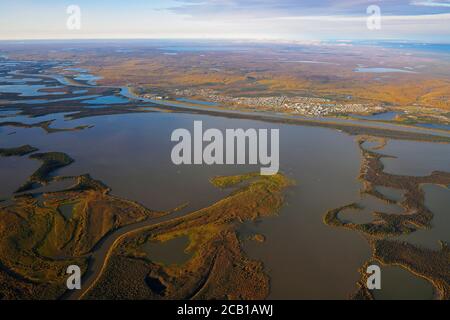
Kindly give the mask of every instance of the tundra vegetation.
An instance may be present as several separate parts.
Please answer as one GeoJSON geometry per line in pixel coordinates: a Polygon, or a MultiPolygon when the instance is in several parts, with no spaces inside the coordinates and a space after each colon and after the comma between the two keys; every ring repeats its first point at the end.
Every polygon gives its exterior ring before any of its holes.
{"type": "MultiPolygon", "coordinates": [[[[269,280],[260,262],[249,259],[242,250],[240,240],[237,235],[237,227],[245,221],[266,217],[277,213],[283,203],[283,192],[292,182],[280,174],[272,176],[262,176],[252,173],[240,176],[216,177],[212,179],[213,184],[222,188],[234,188],[229,196],[206,208],[130,234],[108,252],[106,269],[97,283],[87,294],[85,298],[204,298],[261,299],[267,296],[269,291],[269,280]],[[142,249],[142,245],[149,241],[166,241],[186,235],[189,239],[188,251],[192,253],[191,258],[183,265],[164,265],[151,261],[142,249]]],[[[30,158],[42,161],[42,165],[30,177],[10,204],[0,208],[0,279],[3,284],[0,290],[0,299],[55,299],[64,296],[67,291],[65,286],[67,265],[79,265],[84,275],[89,268],[89,258],[99,242],[113,232],[125,226],[151,219],[166,216],[168,212],[153,211],[137,203],[111,195],[109,187],[87,175],[72,177],[54,176],[55,170],[73,162],[67,154],[56,152],[31,154],[30,158]],[[68,178],[75,179],[75,184],[66,189],[54,192],[26,194],[35,185],[68,178]],[[71,211],[70,215],[64,215],[61,208],[68,205],[71,211]]],[[[30,146],[6,149],[5,154],[25,154],[38,150],[30,146]]]]}
{"type": "MultiPolygon", "coordinates": [[[[165,55],[160,43],[141,45],[126,54],[116,52],[115,46],[93,44],[83,48],[83,55],[56,47],[61,50],[49,50],[47,46],[33,46],[33,51],[26,46],[12,46],[7,53],[11,59],[41,61],[45,60],[62,61],[79,61],[79,67],[101,77],[99,84],[109,86],[130,86],[132,91],[149,98],[174,100],[180,98],[186,98],[217,103],[228,109],[236,109],[283,112],[308,116],[337,116],[350,117],[354,114],[373,114],[386,111],[397,111],[401,113],[392,121],[402,124],[418,124],[429,123],[449,125],[450,95],[450,63],[444,55],[436,54],[426,56],[406,49],[382,48],[382,55],[384,63],[380,64],[380,51],[370,46],[359,45],[357,51],[351,46],[292,44],[287,48],[285,44],[242,44],[243,50],[229,50],[225,51],[204,49],[204,55],[195,51],[178,51],[171,55],[165,55]],[[359,64],[383,69],[387,64],[394,69],[409,72],[384,73],[356,72],[359,64]]],[[[78,73],[59,69],[57,73],[63,73],[76,85],[80,85],[80,81],[73,80],[78,73]]],[[[76,103],[63,107],[77,111],[76,103]]],[[[46,73],[54,74],[56,70],[50,65],[46,73]]],[[[104,87],[97,87],[97,92],[108,90],[104,87]]],[[[204,110],[209,108],[203,104],[204,110]]]]}
{"type": "Polygon", "coordinates": [[[6,157],[17,156],[21,156],[29,154],[34,152],[38,150],[38,149],[33,147],[29,145],[23,145],[23,146],[11,148],[0,148],[0,156],[6,157]]]}
{"type": "Polygon", "coordinates": [[[241,241],[236,232],[241,223],[277,214],[283,203],[283,192],[292,182],[281,174],[270,176],[261,176],[254,174],[242,175],[244,176],[217,177],[213,179],[215,185],[229,188],[239,185],[229,196],[205,208],[176,219],[171,220],[130,235],[120,242],[111,254],[107,268],[96,285],[85,298],[120,299],[265,299],[269,293],[269,279],[263,268],[262,263],[248,258],[241,248],[241,241]],[[142,248],[144,244],[150,241],[162,242],[185,236],[189,237],[189,244],[185,250],[191,254],[191,258],[182,265],[166,265],[151,260],[142,248]]]}
{"type": "MultiPolygon", "coordinates": [[[[378,75],[352,72],[354,64],[380,61],[367,48],[361,51],[361,56],[326,53],[322,55],[314,49],[279,53],[275,50],[256,50],[259,59],[255,60],[255,49],[250,55],[245,52],[209,53],[206,58],[194,53],[179,53],[176,57],[161,54],[160,50],[135,50],[137,57],[114,55],[108,47],[100,54],[97,48],[86,48],[82,57],[78,54],[36,47],[33,53],[23,45],[13,57],[25,60],[78,60],[81,65],[102,76],[102,84],[118,86],[130,85],[132,90],[144,96],[156,90],[171,99],[182,97],[211,101],[219,96],[224,110],[237,108],[283,112],[284,96],[307,103],[354,104],[372,106],[409,112],[397,116],[391,123],[439,122],[448,124],[449,88],[448,61],[416,57],[407,58],[411,66],[424,65],[422,73],[408,73],[380,79],[378,75]],[[254,107],[238,103],[242,101],[252,102],[256,100],[278,105],[254,107]],[[326,65],[302,63],[323,58],[332,59],[326,65]]],[[[231,190],[229,195],[206,208],[127,234],[111,247],[107,255],[106,268],[84,297],[88,299],[131,299],[263,299],[269,294],[269,279],[261,263],[248,258],[242,249],[237,230],[242,223],[275,215],[283,204],[283,192],[293,183],[283,175],[261,176],[255,172],[236,176],[214,177],[210,181],[215,187],[231,190]],[[149,242],[164,242],[186,236],[190,242],[184,250],[189,253],[189,259],[181,264],[166,264],[151,260],[143,246],[149,242]]],[[[109,187],[87,175],[68,177],[57,176],[57,170],[71,164],[73,160],[69,155],[59,152],[36,153],[37,149],[29,145],[0,149],[0,156],[25,156],[43,163],[18,190],[11,202],[1,203],[0,216],[0,299],[52,299],[64,296],[67,265],[77,264],[85,275],[89,268],[90,258],[97,245],[110,234],[124,227],[169,214],[146,208],[137,203],[112,195],[109,187]],[[54,192],[28,194],[37,187],[65,178],[75,179],[75,184],[66,189],[54,192]],[[71,214],[63,214],[63,209],[68,207],[71,214]]],[[[341,220],[339,214],[346,208],[358,208],[356,202],[330,211],[323,218],[327,225],[360,232],[372,246],[372,261],[400,266],[432,282],[438,298],[450,299],[449,277],[450,254],[447,244],[442,243],[441,250],[431,251],[391,238],[431,227],[433,214],[424,204],[424,194],[420,186],[425,183],[449,185],[450,173],[436,172],[424,177],[412,177],[384,173],[382,159],[387,156],[380,153],[388,138],[418,141],[450,142],[449,136],[333,121],[320,121],[277,117],[272,114],[225,114],[203,106],[201,110],[159,105],[155,103],[133,101],[94,108],[80,100],[44,103],[36,107],[23,101],[30,98],[7,92],[1,98],[7,104],[12,103],[20,116],[38,117],[61,112],[71,113],[64,118],[75,119],[98,116],[159,111],[201,113],[233,118],[263,120],[268,122],[332,128],[357,136],[363,159],[360,176],[364,192],[387,202],[398,203],[406,211],[399,215],[375,212],[373,222],[361,224],[341,220]],[[404,199],[395,202],[377,191],[377,185],[404,191],[404,199]],[[376,147],[364,148],[365,142],[378,142],[376,147]]],[[[76,98],[73,88],[81,85],[86,95],[119,96],[119,87],[85,87],[83,83],[70,79],[71,89],[47,88],[43,92],[66,90],[65,98],[76,98]]],[[[55,119],[28,124],[16,121],[0,122],[0,127],[40,128],[49,133],[83,130],[91,127],[53,128],[55,119]]],[[[60,86],[57,81],[45,77],[55,72],[54,66],[24,67],[23,73],[33,73],[44,83],[60,86]]],[[[359,289],[352,298],[373,298],[372,293],[365,288],[365,269],[362,265],[359,289]]],[[[389,56],[392,66],[401,68],[406,61],[402,55],[389,56]]],[[[247,237],[261,243],[265,240],[264,235],[257,234],[247,237]]],[[[39,98],[52,100],[55,96],[45,95],[39,98]]]]}
{"type": "MultiPolygon", "coordinates": [[[[368,223],[359,224],[340,219],[339,214],[348,208],[357,209],[361,208],[356,202],[328,211],[324,217],[324,223],[330,226],[354,230],[364,235],[370,243],[372,250],[372,255],[371,259],[387,265],[399,265],[416,275],[428,279],[434,286],[437,298],[450,299],[450,251],[446,243],[441,242],[441,250],[435,251],[418,247],[403,241],[391,239],[396,236],[409,234],[421,229],[429,229],[434,215],[424,204],[425,196],[421,186],[425,184],[436,184],[446,186],[450,185],[450,173],[437,171],[428,176],[418,177],[390,174],[385,172],[381,159],[387,156],[365,148],[364,143],[368,141],[377,141],[377,139],[369,137],[359,137],[358,141],[363,159],[360,174],[360,179],[363,184],[362,193],[370,194],[384,201],[400,205],[405,211],[401,214],[389,214],[381,212],[373,212],[374,220],[368,223]],[[377,191],[376,186],[388,187],[404,191],[404,199],[396,202],[377,191]]],[[[366,288],[366,275],[364,265],[360,270],[363,278],[358,282],[358,291],[352,295],[354,299],[373,299],[372,293],[366,288]]],[[[386,141],[378,140],[378,146],[374,149],[381,149],[386,141]]]]}
{"type": "MultiPolygon", "coordinates": [[[[74,178],[77,182],[69,189],[41,194],[31,194],[23,193],[15,196],[11,204],[0,207],[0,280],[2,284],[0,291],[0,299],[56,299],[65,292],[66,270],[67,266],[75,264],[81,267],[82,273],[87,270],[89,253],[100,240],[110,232],[126,225],[153,217],[164,215],[166,213],[149,210],[136,203],[110,195],[110,189],[102,183],[93,179],[88,175],[73,177],[52,177],[53,171],[74,162],[67,154],[56,152],[31,154],[30,158],[42,161],[42,165],[31,175],[29,179],[18,191],[25,192],[33,188],[35,183],[46,184],[56,179],[74,178]],[[60,208],[67,204],[72,205],[72,214],[68,218],[62,214],[60,208]]],[[[2,155],[24,155],[38,150],[30,145],[3,150],[2,155]]]]}
{"type": "Polygon", "coordinates": [[[46,121],[30,124],[28,124],[20,122],[8,121],[4,122],[0,122],[0,127],[16,127],[28,129],[33,128],[41,128],[47,133],[55,133],[60,132],[77,131],[87,129],[89,128],[89,126],[83,125],[84,126],[79,126],[72,128],[52,128],[51,126],[54,121],[55,120],[48,120],[50,121],[46,121]]]}

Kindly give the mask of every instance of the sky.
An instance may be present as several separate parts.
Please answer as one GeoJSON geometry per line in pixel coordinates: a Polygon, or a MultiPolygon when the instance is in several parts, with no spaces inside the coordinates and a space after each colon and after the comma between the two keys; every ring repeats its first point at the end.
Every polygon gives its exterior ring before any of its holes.
{"type": "Polygon", "coordinates": [[[37,39],[122,39],[126,38],[153,39],[238,39],[303,41],[316,40],[369,40],[378,39],[411,40],[450,43],[450,0],[200,0],[48,0],[0,0],[0,40],[37,39]],[[66,12],[72,4],[80,9],[80,16],[66,12]],[[79,28],[73,28],[73,21],[80,22],[79,28]],[[67,25],[69,19],[72,24],[70,30],[67,25]],[[376,18],[380,11],[380,20],[376,18]]]}

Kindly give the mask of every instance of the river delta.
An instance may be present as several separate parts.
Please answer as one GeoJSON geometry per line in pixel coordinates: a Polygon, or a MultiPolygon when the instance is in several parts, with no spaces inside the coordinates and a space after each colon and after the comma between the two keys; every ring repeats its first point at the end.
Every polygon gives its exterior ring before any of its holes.
{"type": "Polygon", "coordinates": [[[135,95],[129,88],[96,85],[100,78],[67,62],[4,60],[0,61],[0,260],[1,298],[54,299],[221,299],[342,299],[353,298],[376,299],[449,299],[450,255],[447,245],[449,231],[450,135],[447,131],[398,126],[361,119],[345,120],[293,119],[283,115],[230,111],[196,105],[196,100],[180,99],[175,102],[148,100],[135,95]],[[268,177],[256,175],[260,166],[175,166],[171,161],[171,133],[178,128],[191,128],[194,121],[202,121],[206,128],[280,129],[280,174],[268,177]],[[365,266],[372,263],[381,265],[385,284],[380,292],[371,292],[364,288],[365,266]],[[65,290],[65,268],[73,263],[81,267],[85,285],[80,293],[65,290]]]}

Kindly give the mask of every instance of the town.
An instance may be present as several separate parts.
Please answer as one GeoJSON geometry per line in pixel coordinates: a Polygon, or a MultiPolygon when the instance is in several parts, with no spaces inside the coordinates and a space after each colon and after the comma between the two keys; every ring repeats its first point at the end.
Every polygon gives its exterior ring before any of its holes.
{"type": "MultiPolygon", "coordinates": [[[[236,97],[219,94],[213,90],[207,89],[176,89],[170,95],[154,94],[144,94],[143,98],[158,100],[167,100],[179,98],[179,97],[196,99],[226,107],[235,108],[245,108],[290,113],[310,117],[322,117],[346,114],[370,114],[379,113],[387,111],[386,107],[380,105],[365,103],[358,103],[354,102],[350,103],[338,102],[324,98],[297,96],[292,97],[284,96],[256,97],[236,97]]],[[[351,96],[346,98],[351,101],[351,96]]]]}

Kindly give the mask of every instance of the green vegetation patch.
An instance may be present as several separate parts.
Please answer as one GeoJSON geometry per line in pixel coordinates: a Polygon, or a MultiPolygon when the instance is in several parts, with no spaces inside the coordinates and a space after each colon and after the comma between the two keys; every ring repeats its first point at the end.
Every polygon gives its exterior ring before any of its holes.
{"type": "MultiPolygon", "coordinates": [[[[348,208],[359,209],[355,203],[328,211],[323,219],[324,223],[330,226],[344,228],[360,232],[366,236],[372,248],[373,258],[387,265],[399,265],[416,275],[427,279],[431,281],[437,293],[437,298],[450,299],[450,250],[444,242],[440,251],[435,251],[417,247],[408,243],[397,241],[391,241],[392,237],[412,233],[424,228],[431,228],[433,214],[425,205],[425,195],[420,185],[427,184],[450,185],[450,173],[434,171],[430,176],[406,176],[386,173],[381,159],[387,156],[366,149],[362,146],[365,142],[375,140],[371,137],[359,137],[358,141],[363,157],[360,173],[360,179],[363,183],[363,193],[370,194],[382,200],[387,200],[382,194],[376,191],[376,187],[380,186],[404,191],[404,198],[397,203],[404,208],[405,214],[389,214],[381,212],[374,212],[376,220],[370,223],[360,224],[343,222],[339,217],[340,212],[348,208]]],[[[357,282],[358,290],[351,297],[355,299],[373,299],[374,297],[366,287],[365,282],[367,278],[366,269],[369,262],[360,268],[361,280],[357,282]]]]}
{"type": "Polygon", "coordinates": [[[233,187],[243,182],[256,177],[259,176],[259,173],[250,173],[248,174],[239,175],[231,176],[220,176],[212,178],[210,181],[213,185],[219,188],[225,189],[228,188],[233,187]]]}
{"type": "Polygon", "coordinates": [[[240,224],[244,222],[275,215],[283,204],[284,197],[283,191],[293,183],[283,175],[263,176],[253,173],[238,176],[216,177],[210,181],[219,188],[227,188],[251,179],[248,184],[240,186],[226,197],[207,207],[181,217],[128,234],[113,250],[107,267],[95,286],[87,294],[87,299],[128,299],[132,298],[143,299],[265,299],[269,293],[269,280],[261,262],[252,260],[243,252],[237,232],[240,224]],[[182,236],[189,236],[189,244],[185,251],[192,253],[192,257],[181,265],[167,265],[152,261],[142,249],[143,245],[150,241],[164,242],[182,236]],[[118,273],[123,274],[120,270],[125,267],[134,272],[127,272],[126,281],[119,280],[121,286],[117,285],[118,273]]]}
{"type": "Polygon", "coordinates": [[[29,177],[28,181],[17,190],[16,193],[24,192],[33,189],[34,184],[46,184],[51,181],[50,174],[56,170],[60,168],[64,167],[70,164],[74,161],[71,157],[64,153],[58,152],[49,152],[47,153],[40,153],[31,155],[29,159],[35,159],[43,162],[43,164],[29,177]]]}
{"type": "Polygon", "coordinates": [[[8,157],[15,156],[21,156],[29,154],[33,152],[38,151],[38,149],[29,145],[23,145],[23,146],[12,148],[0,148],[0,156],[8,157]]]}

